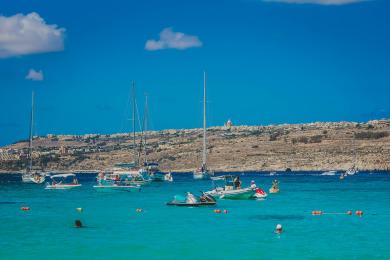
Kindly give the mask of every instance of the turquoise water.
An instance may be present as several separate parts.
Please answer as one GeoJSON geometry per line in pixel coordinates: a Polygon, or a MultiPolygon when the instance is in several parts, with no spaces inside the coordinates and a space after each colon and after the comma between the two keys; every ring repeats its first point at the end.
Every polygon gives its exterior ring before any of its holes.
{"type": "Polygon", "coordinates": [[[248,184],[253,178],[257,184],[268,190],[274,177],[281,181],[281,194],[272,194],[264,201],[238,201],[220,200],[215,208],[228,210],[228,214],[215,214],[212,208],[187,208],[171,207],[164,205],[176,194],[192,191],[208,190],[212,183],[208,181],[193,181],[189,174],[174,175],[175,182],[153,184],[135,193],[120,192],[104,193],[93,191],[94,176],[84,176],[80,178],[83,185],[80,189],[64,191],[44,190],[43,186],[24,184],[4,179],[0,186],[0,259],[42,258],[69,259],[73,258],[194,259],[332,259],[390,259],[390,175],[386,173],[374,174],[362,173],[340,181],[337,176],[319,176],[315,173],[291,173],[272,177],[259,174],[247,174],[241,176],[244,183],[248,184]],[[365,212],[363,217],[344,215],[331,215],[311,216],[312,210],[321,210],[329,212],[341,212],[361,210],[365,212]],[[273,231],[277,223],[283,224],[284,232],[280,235],[274,235],[273,231]],[[74,219],[80,219],[87,228],[78,229],[73,227],[74,219]],[[29,206],[32,210],[25,212],[20,210],[20,206],[29,206]],[[74,209],[81,206],[84,210],[81,214],[74,209]],[[137,213],[135,208],[143,208],[145,212],[137,213]]]}

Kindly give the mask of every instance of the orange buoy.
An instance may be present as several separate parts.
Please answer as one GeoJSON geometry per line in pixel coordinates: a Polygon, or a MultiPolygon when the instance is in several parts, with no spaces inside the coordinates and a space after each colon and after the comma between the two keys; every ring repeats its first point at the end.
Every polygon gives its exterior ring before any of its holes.
{"type": "Polygon", "coordinates": [[[222,211],[226,214],[228,213],[228,210],[224,209],[226,210],[222,211]]]}
{"type": "Polygon", "coordinates": [[[28,207],[21,207],[21,210],[24,211],[29,211],[31,209],[28,207]]]}
{"type": "Polygon", "coordinates": [[[217,213],[221,213],[221,210],[219,209],[215,209],[214,212],[217,213]]]}
{"type": "Polygon", "coordinates": [[[363,215],[363,211],[356,211],[355,214],[359,216],[362,216],[363,215]]]}
{"type": "Polygon", "coordinates": [[[322,211],[312,211],[312,215],[321,215],[322,213],[322,211]]]}
{"type": "Polygon", "coordinates": [[[352,211],[347,211],[346,214],[348,215],[352,215],[352,211]]]}

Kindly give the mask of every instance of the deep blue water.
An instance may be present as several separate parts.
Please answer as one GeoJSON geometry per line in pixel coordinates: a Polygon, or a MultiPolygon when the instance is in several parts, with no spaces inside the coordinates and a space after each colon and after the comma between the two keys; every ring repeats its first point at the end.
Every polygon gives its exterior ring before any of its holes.
{"type": "Polygon", "coordinates": [[[65,191],[45,190],[43,185],[21,184],[17,175],[0,175],[0,259],[43,258],[92,258],[207,259],[343,259],[390,259],[390,173],[363,173],[341,180],[336,176],[321,176],[315,172],[296,172],[269,176],[262,174],[250,173],[240,176],[246,185],[252,180],[268,191],[274,178],[280,181],[281,190],[280,194],[272,194],[264,201],[238,201],[220,200],[215,208],[186,208],[171,207],[164,205],[176,195],[188,191],[197,192],[211,189],[211,181],[193,181],[190,174],[174,174],[174,183],[157,183],[144,187],[140,192],[130,193],[126,192],[98,193],[92,187],[95,181],[95,175],[78,175],[83,186],[79,189],[65,191]],[[311,216],[313,209],[328,212],[341,212],[362,210],[365,214],[361,217],[354,215],[331,215],[311,216]],[[280,236],[272,232],[277,223],[283,224],[284,231],[280,236]],[[75,219],[79,219],[88,227],[79,229],[72,227],[75,219]],[[228,214],[214,214],[215,209],[228,209],[228,214]],[[30,211],[20,211],[21,206],[31,207],[30,211]],[[137,213],[135,208],[143,208],[145,212],[137,213]],[[79,207],[85,209],[82,213],[75,211],[79,207]]]}

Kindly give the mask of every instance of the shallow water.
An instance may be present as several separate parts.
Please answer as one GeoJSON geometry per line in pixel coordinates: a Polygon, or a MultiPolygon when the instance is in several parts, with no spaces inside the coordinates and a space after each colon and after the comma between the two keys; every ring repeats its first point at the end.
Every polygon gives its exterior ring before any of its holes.
{"type": "Polygon", "coordinates": [[[156,183],[143,188],[141,192],[130,193],[124,192],[103,193],[94,191],[94,175],[85,175],[79,178],[83,186],[79,189],[64,191],[44,190],[43,186],[19,183],[14,177],[0,176],[0,259],[43,258],[69,259],[74,258],[122,258],[179,259],[284,259],[288,258],[301,259],[390,259],[390,173],[371,174],[360,173],[340,181],[337,176],[321,176],[317,173],[304,172],[270,176],[252,173],[240,176],[246,185],[253,179],[267,191],[273,179],[281,180],[281,192],[277,194],[270,194],[266,200],[240,201],[219,200],[216,208],[229,210],[227,214],[215,214],[212,207],[202,208],[191,208],[171,207],[164,205],[176,194],[182,194],[187,191],[195,192],[211,189],[211,181],[193,181],[190,174],[174,174],[175,183],[156,183]],[[320,210],[328,212],[364,211],[364,215],[360,217],[353,215],[331,215],[311,216],[312,210],[320,210]],[[273,230],[278,223],[283,224],[284,232],[280,235],[273,234],[273,230]],[[86,228],[77,229],[72,226],[76,219],[80,219],[86,228]],[[26,212],[19,210],[23,206],[28,206],[32,209],[26,212]],[[145,212],[137,213],[135,208],[143,208],[145,212]],[[81,213],[76,211],[77,206],[85,210],[81,213]]]}

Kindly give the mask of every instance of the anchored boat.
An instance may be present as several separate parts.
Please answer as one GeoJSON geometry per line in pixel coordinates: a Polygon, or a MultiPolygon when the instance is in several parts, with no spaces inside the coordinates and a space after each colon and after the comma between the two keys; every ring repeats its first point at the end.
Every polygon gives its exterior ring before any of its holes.
{"type": "Polygon", "coordinates": [[[202,163],[201,167],[194,171],[193,176],[193,178],[197,180],[206,179],[210,179],[210,177],[214,175],[214,172],[208,170],[207,165],[207,153],[206,148],[207,150],[206,144],[207,146],[206,126],[206,74],[204,71],[204,87],[203,108],[203,148],[202,159],[202,163]]]}
{"type": "Polygon", "coordinates": [[[205,193],[221,199],[238,199],[236,200],[245,199],[250,199],[254,198],[256,191],[254,188],[250,187],[245,188],[241,188],[241,182],[238,176],[235,177],[231,175],[224,175],[226,176],[212,177],[213,183],[215,188],[212,190],[205,193]],[[217,183],[221,181],[225,184],[221,186],[217,184],[217,183]]]}
{"type": "Polygon", "coordinates": [[[45,190],[46,189],[70,189],[82,186],[83,185],[79,184],[75,174],[57,174],[59,175],[54,175],[50,176],[51,180],[51,183],[47,183],[45,190]]]}
{"type": "Polygon", "coordinates": [[[32,157],[33,143],[34,120],[34,112],[35,108],[34,97],[34,92],[32,92],[32,105],[31,110],[30,127],[29,142],[28,157],[29,161],[26,170],[22,175],[22,182],[25,183],[31,183],[40,184],[44,183],[46,175],[45,173],[33,170],[33,161],[32,157]]]}

